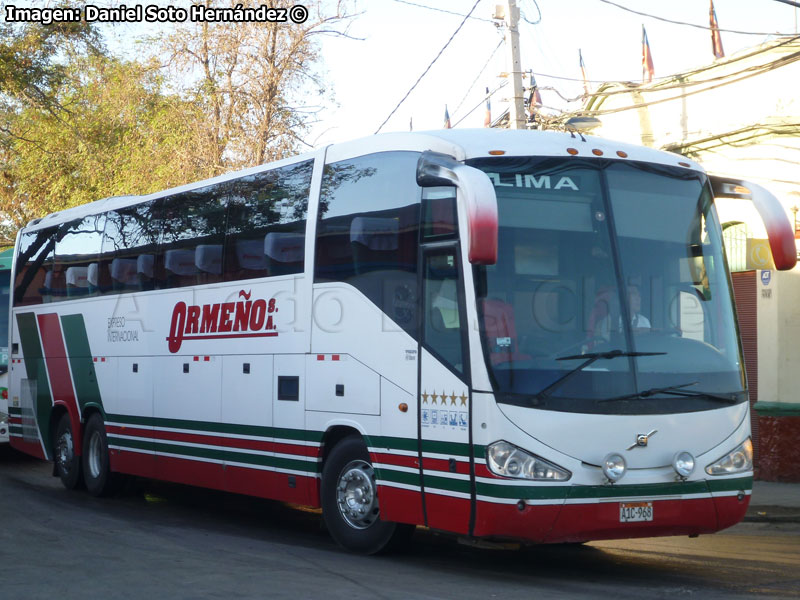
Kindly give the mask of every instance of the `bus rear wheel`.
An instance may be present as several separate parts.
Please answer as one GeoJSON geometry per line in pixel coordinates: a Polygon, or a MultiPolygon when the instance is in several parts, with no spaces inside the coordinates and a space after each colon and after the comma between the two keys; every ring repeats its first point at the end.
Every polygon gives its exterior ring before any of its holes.
{"type": "Polygon", "coordinates": [[[88,492],[94,496],[102,496],[107,495],[113,491],[113,476],[110,470],[108,446],[104,422],[100,414],[95,413],[88,420],[84,431],[82,464],[84,481],[88,492]]]}
{"type": "Polygon", "coordinates": [[[65,488],[69,489],[73,489],[77,488],[81,480],[81,462],[80,458],[75,451],[75,443],[71,421],[69,414],[64,413],[58,422],[53,446],[54,452],[55,470],[65,488]]]}
{"type": "Polygon", "coordinates": [[[377,492],[376,479],[367,449],[360,437],[351,436],[344,439],[333,448],[324,465],[322,477],[322,500],[323,518],[330,534],[339,545],[348,550],[366,554],[374,554],[389,548],[394,540],[406,536],[408,526],[381,520],[377,492]]]}

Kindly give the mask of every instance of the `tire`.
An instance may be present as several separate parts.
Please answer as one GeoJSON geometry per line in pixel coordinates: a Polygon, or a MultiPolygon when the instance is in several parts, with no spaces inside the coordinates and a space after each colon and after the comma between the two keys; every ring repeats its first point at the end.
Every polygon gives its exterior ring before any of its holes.
{"type": "Polygon", "coordinates": [[[81,482],[81,461],[79,456],[75,452],[75,443],[70,416],[65,412],[60,419],[57,425],[53,446],[53,450],[55,466],[55,471],[65,488],[72,490],[77,488],[81,482]]]}
{"type": "Polygon", "coordinates": [[[114,477],[110,470],[108,446],[104,423],[100,414],[95,413],[88,420],[84,430],[82,464],[83,476],[87,491],[92,495],[98,497],[110,494],[114,488],[114,477]]]}
{"type": "Polygon", "coordinates": [[[331,536],[341,546],[349,551],[366,554],[374,554],[393,547],[396,539],[407,538],[413,527],[381,520],[374,473],[367,449],[360,437],[351,436],[342,440],[333,448],[324,465],[322,476],[322,499],[323,519],[331,536]]]}

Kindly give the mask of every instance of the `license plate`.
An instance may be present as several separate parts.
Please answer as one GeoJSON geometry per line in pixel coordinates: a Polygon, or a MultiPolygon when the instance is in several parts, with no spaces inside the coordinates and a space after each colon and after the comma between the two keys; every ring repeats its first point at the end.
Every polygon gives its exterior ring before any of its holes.
{"type": "Polygon", "coordinates": [[[639,503],[620,503],[620,522],[646,522],[653,521],[654,511],[652,502],[641,502],[639,503]]]}

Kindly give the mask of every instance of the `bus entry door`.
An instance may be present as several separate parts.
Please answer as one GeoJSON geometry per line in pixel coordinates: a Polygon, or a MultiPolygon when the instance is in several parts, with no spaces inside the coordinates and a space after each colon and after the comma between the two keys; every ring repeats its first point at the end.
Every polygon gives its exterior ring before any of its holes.
{"type": "Polygon", "coordinates": [[[465,534],[469,534],[474,484],[474,468],[470,448],[470,418],[469,387],[467,383],[468,363],[461,270],[456,246],[439,248],[424,251],[422,262],[422,327],[419,352],[420,362],[419,404],[420,408],[420,447],[426,524],[430,527],[465,534]]]}

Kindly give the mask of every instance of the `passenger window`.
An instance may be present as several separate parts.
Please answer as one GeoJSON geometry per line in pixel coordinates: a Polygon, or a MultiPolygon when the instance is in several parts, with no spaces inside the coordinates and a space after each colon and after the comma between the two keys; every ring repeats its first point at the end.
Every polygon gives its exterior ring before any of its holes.
{"type": "Polygon", "coordinates": [[[50,284],[52,280],[52,265],[55,242],[55,227],[27,232],[21,235],[18,252],[16,256],[16,274],[14,294],[14,305],[19,306],[39,304],[50,301],[50,284]]]}
{"type": "Polygon", "coordinates": [[[262,277],[303,273],[304,267],[305,232],[311,181],[314,162],[310,160],[258,173],[234,181],[230,198],[225,253],[224,280],[229,281],[262,277]]]}
{"type": "Polygon", "coordinates": [[[217,184],[165,198],[158,216],[158,223],[161,234],[158,253],[155,260],[156,288],[171,288],[218,282],[222,281],[223,248],[226,224],[227,184],[217,184]]]}
{"type": "Polygon", "coordinates": [[[385,152],[326,165],[323,176],[316,245],[315,282],[339,281],[349,283],[361,291],[393,321],[412,335],[416,336],[417,269],[421,191],[416,182],[416,166],[419,154],[411,152],[385,152]]]}
{"type": "Polygon", "coordinates": [[[97,282],[99,293],[121,293],[141,290],[154,289],[154,262],[157,246],[159,230],[156,218],[156,201],[143,203],[107,212],[101,254],[97,270],[97,282]]]}
{"type": "Polygon", "coordinates": [[[82,219],[63,224],[57,229],[54,261],[51,280],[51,293],[53,300],[63,300],[97,294],[99,289],[98,258],[100,254],[104,227],[106,218],[104,214],[88,215],[82,219]]]}

